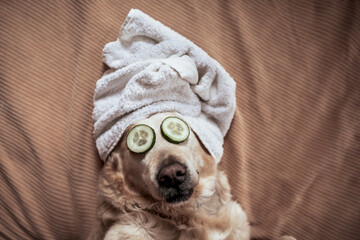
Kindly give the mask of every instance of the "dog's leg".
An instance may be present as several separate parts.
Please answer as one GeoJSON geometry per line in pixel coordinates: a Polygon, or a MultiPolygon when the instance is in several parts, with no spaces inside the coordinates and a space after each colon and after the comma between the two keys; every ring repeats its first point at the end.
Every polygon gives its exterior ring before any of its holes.
{"type": "Polygon", "coordinates": [[[89,235],[88,234],[87,240],[102,240],[104,237],[104,230],[101,225],[99,221],[92,229],[92,230],[89,235]]]}
{"type": "Polygon", "coordinates": [[[234,202],[235,201],[230,201],[226,206],[226,210],[228,215],[231,219],[231,228],[232,230],[228,238],[225,239],[248,240],[250,237],[250,233],[249,226],[247,221],[247,217],[245,213],[238,203],[234,202]]]}
{"type": "Polygon", "coordinates": [[[221,207],[216,215],[212,216],[207,219],[207,223],[203,229],[202,238],[198,238],[196,239],[213,240],[249,240],[250,238],[249,226],[247,222],[246,215],[238,203],[230,200],[223,205],[221,207]]]}
{"type": "Polygon", "coordinates": [[[239,204],[231,199],[230,187],[226,176],[224,172],[218,170],[217,176],[216,191],[220,198],[220,207],[213,222],[213,226],[208,223],[209,229],[205,230],[208,234],[208,239],[227,240],[246,240],[250,239],[250,228],[247,221],[247,217],[244,211],[239,204]]]}

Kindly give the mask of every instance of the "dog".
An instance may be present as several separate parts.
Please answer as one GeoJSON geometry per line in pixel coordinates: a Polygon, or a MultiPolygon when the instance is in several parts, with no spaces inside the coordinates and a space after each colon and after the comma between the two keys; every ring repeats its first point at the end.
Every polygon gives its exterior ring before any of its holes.
{"type": "Polygon", "coordinates": [[[157,113],[139,121],[128,127],[118,144],[106,160],[100,175],[98,197],[98,225],[89,239],[121,240],[125,239],[158,240],[185,240],[189,239],[212,240],[244,240],[250,238],[250,230],[246,215],[240,205],[232,199],[229,183],[224,172],[218,169],[214,160],[191,129],[189,137],[183,142],[179,144],[171,143],[163,137],[160,128],[161,123],[166,117],[175,115],[172,113],[157,113]],[[145,153],[134,153],[127,148],[126,138],[128,131],[137,124],[146,124],[154,130],[156,141],[151,150],[145,153]]]}

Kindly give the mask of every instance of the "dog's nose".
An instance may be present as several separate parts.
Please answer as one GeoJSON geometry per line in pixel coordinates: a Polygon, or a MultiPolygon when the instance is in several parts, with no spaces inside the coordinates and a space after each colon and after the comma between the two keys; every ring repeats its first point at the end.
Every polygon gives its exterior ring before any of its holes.
{"type": "Polygon", "coordinates": [[[182,183],[185,181],[186,175],[186,170],[185,166],[179,163],[173,163],[163,167],[159,172],[157,178],[160,187],[173,188],[177,187],[182,183]]]}

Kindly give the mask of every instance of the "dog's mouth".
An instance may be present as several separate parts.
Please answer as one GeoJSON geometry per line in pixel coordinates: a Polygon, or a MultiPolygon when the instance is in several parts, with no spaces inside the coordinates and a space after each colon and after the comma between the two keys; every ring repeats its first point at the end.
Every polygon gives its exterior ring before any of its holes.
{"type": "Polygon", "coordinates": [[[192,189],[194,188],[187,188],[183,189],[179,188],[178,189],[172,188],[168,189],[162,189],[161,188],[160,193],[162,197],[166,202],[171,204],[175,204],[187,201],[192,195],[194,190],[192,189]]]}
{"type": "Polygon", "coordinates": [[[167,203],[175,204],[187,201],[191,196],[193,193],[193,188],[186,188],[182,189],[181,187],[176,189],[175,188],[163,189],[159,192],[161,192],[161,194],[167,203]]]}

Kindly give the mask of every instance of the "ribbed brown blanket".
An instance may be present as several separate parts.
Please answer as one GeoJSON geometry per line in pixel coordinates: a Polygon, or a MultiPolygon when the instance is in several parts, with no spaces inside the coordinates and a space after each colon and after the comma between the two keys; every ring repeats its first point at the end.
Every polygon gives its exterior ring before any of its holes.
{"type": "Polygon", "coordinates": [[[84,239],[90,230],[95,219],[97,176],[102,163],[97,154],[92,135],[93,125],[91,117],[94,88],[104,69],[101,53],[105,44],[116,39],[121,24],[131,8],[138,8],[191,40],[220,62],[237,82],[237,108],[234,120],[225,141],[225,154],[220,165],[228,173],[234,196],[242,205],[250,218],[253,239],[273,239],[281,235],[291,235],[299,239],[360,239],[360,2],[356,1],[150,1],[12,1],[1,0],[0,8],[0,239],[84,239]]]}

